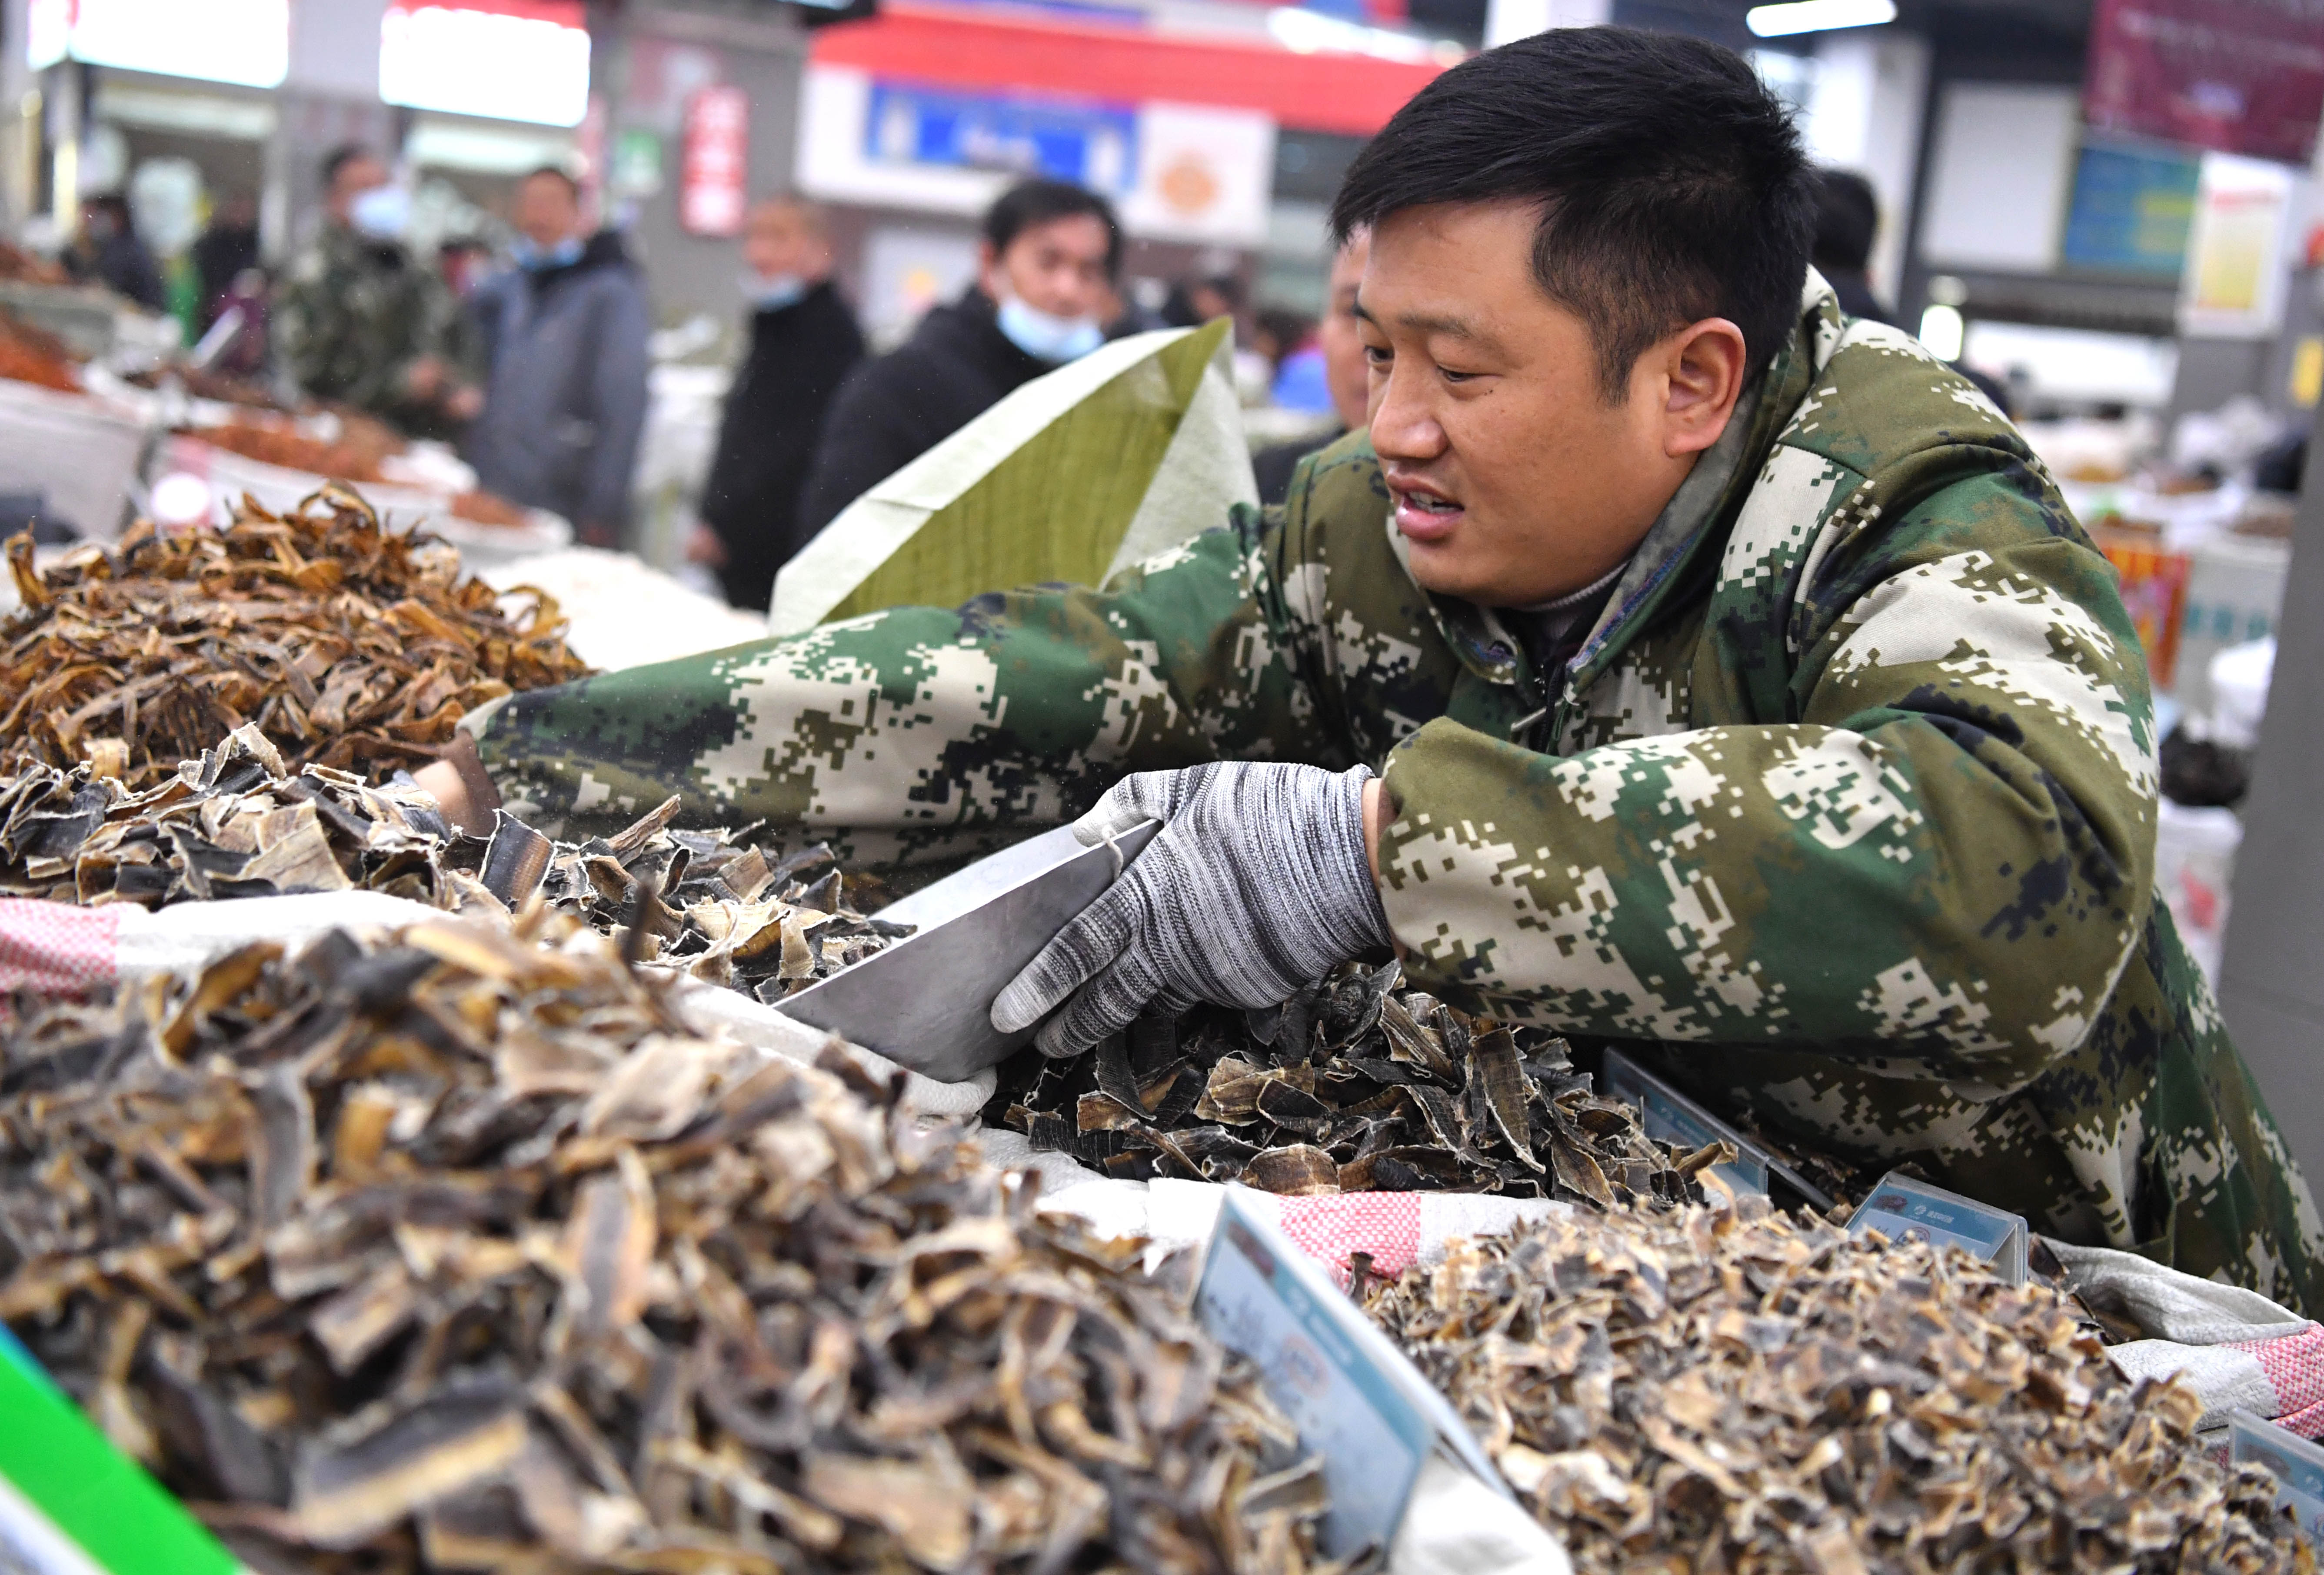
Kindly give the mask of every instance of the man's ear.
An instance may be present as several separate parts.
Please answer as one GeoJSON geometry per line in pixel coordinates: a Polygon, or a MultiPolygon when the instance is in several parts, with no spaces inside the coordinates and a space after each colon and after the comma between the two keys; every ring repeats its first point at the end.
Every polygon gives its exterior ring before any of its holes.
{"type": "Polygon", "coordinates": [[[1717,442],[1725,430],[1744,387],[1747,350],[1741,330],[1729,319],[1712,317],[1692,324],[1668,337],[1657,350],[1663,369],[1662,410],[1665,453],[1674,458],[1703,451],[1717,442]]]}
{"type": "Polygon", "coordinates": [[[980,239],[977,251],[979,284],[985,294],[997,299],[1002,292],[1001,288],[1004,282],[999,269],[999,255],[989,239],[980,239]]]}

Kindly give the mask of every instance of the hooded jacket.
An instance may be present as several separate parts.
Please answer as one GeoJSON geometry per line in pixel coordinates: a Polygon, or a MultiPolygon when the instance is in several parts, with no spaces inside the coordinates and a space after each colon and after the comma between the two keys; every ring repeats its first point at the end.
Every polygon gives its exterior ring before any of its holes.
{"type": "Polygon", "coordinates": [[[957,300],[931,308],[902,346],[860,365],[839,389],[800,502],[798,545],[803,545],[860,495],[973,420],[1015,389],[1056,367],[1022,351],[1001,331],[991,299],[973,284],[957,300]]]}
{"type": "Polygon", "coordinates": [[[516,502],[549,510],[616,539],[631,513],[630,490],[648,402],[650,310],[642,278],[626,256],[618,233],[608,230],[593,236],[576,262],[562,267],[504,272],[477,286],[468,302],[489,369],[484,407],[462,445],[484,487],[516,502]]]}
{"type": "Polygon", "coordinates": [[[1415,983],[1459,1004],[1635,1054],[1720,1112],[1877,1170],[1904,1163],[2069,1241],[2127,1248],[2324,1312],[2324,1234],[2313,1202],[2153,886],[2157,771],[2146,667],[2110,571],[2021,437],[1979,392],[1893,327],[1846,318],[1813,274],[1795,331],[1653,525],[1578,648],[1545,672],[1491,609],[1423,591],[1406,569],[1377,460],[1360,434],[1302,464],[1285,508],[1200,537],[1092,589],[1038,587],[982,597],[955,611],[903,607],[780,640],[512,697],[464,721],[512,809],[576,824],[613,824],[680,791],[685,816],[731,824],[761,816],[863,862],[962,853],[1071,817],[1123,773],[1234,757],[1381,767],[1397,814],[1380,842],[1383,905],[1415,983]]]}

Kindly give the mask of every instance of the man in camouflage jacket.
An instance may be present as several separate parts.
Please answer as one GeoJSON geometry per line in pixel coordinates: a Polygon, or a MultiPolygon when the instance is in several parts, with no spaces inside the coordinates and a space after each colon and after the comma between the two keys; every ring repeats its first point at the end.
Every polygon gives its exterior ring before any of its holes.
{"type": "Polygon", "coordinates": [[[2145,667],[2109,571],[2015,428],[1965,382],[1892,327],[1846,318],[1813,274],[1782,344],[1600,596],[1603,609],[1542,668],[1523,615],[1421,588],[1372,443],[1358,433],[1302,465],[1281,512],[1248,513],[1095,589],[1041,587],[982,597],[956,611],[900,608],[798,636],[516,696],[471,721],[484,768],[518,813],[607,825],[679,790],[696,821],[798,825],[865,862],[955,854],[1072,817],[1125,773],[1253,759],[1380,769],[1394,815],[1377,837],[1379,899],[1414,983],[1470,1008],[1622,1046],[1711,1104],[1877,1169],[1905,1162],[2067,1240],[2130,1248],[2324,1312],[2324,1242],[2312,1202],[2152,886],[2157,774],[2145,667]]]}
{"type": "Polygon", "coordinates": [[[462,305],[432,267],[411,255],[402,240],[409,200],[378,160],[359,148],[338,149],[327,161],[325,223],[294,259],[272,308],[271,333],[280,364],[300,392],[351,405],[385,419],[410,437],[453,438],[482,406],[475,384],[476,343],[462,305]]]}

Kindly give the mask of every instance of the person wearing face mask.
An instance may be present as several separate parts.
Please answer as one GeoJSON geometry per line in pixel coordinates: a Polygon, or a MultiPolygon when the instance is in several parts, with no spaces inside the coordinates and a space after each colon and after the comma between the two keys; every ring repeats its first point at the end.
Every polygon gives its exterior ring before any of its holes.
{"type": "Polygon", "coordinates": [[[1262,504],[1285,502],[1299,461],[1339,440],[1347,432],[1367,426],[1368,366],[1357,314],[1357,295],[1369,252],[1369,231],[1358,230],[1338,249],[1329,275],[1327,309],[1315,331],[1315,347],[1321,355],[1325,390],[1340,427],[1328,434],[1264,447],[1253,454],[1254,474],[1262,504]]]}
{"type": "Polygon", "coordinates": [[[727,393],[715,456],[698,508],[701,520],[688,546],[688,557],[715,570],[728,601],[740,608],[767,609],[776,572],[805,541],[797,519],[800,493],[837,389],[863,356],[865,344],[852,311],[830,280],[832,254],[822,209],[793,196],[761,200],[746,215],[740,289],[749,317],[749,350],[727,393]]]}
{"type": "Polygon", "coordinates": [[[1019,385],[1100,347],[1120,261],[1121,230],[1111,207],[1102,197],[1077,186],[1037,178],[1005,190],[983,216],[977,281],[957,299],[931,309],[904,345],[858,368],[841,389],[799,506],[802,540],[818,531],[858,496],[971,421],[1019,385]]]}
{"type": "Polygon", "coordinates": [[[80,233],[63,255],[62,262],[74,279],[97,281],[152,311],[162,310],[167,299],[161,274],[151,251],[136,233],[127,202],[119,194],[103,194],[84,201],[80,233]]]}
{"type": "Polygon", "coordinates": [[[613,229],[586,235],[579,187],[561,168],[543,167],[524,177],[514,196],[514,267],[475,286],[467,304],[488,367],[484,409],[466,436],[463,451],[484,488],[519,503],[548,510],[572,520],[580,541],[603,548],[621,548],[631,516],[631,484],[647,408],[650,312],[643,280],[613,229]]]}
{"type": "Polygon", "coordinates": [[[293,261],[273,309],[272,329],[282,372],[298,391],[314,398],[345,402],[380,417],[414,438],[452,438],[482,408],[473,373],[475,342],[457,302],[433,269],[413,261],[404,243],[411,213],[409,189],[393,181],[384,162],[366,149],[351,143],[331,152],[323,166],[326,212],[321,228],[293,261]]]}

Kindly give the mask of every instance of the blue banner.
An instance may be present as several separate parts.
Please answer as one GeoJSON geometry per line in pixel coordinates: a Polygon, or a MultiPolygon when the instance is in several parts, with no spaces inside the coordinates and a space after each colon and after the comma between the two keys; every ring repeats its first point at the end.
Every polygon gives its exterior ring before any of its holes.
{"type": "Polygon", "coordinates": [[[1003,171],[1021,175],[1047,175],[1119,198],[1137,184],[1138,117],[1134,106],[982,93],[875,80],[865,124],[866,152],[872,161],[1003,171]]]}

